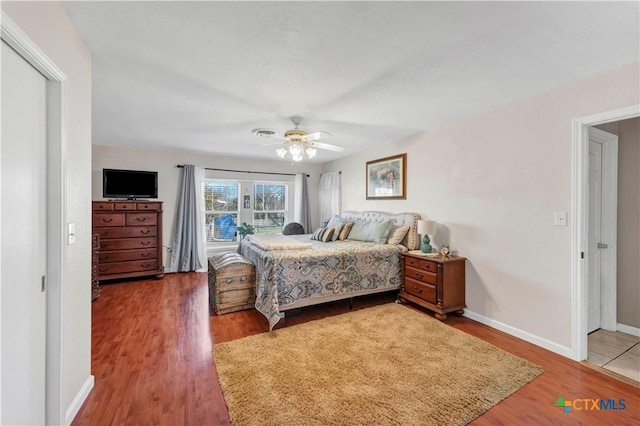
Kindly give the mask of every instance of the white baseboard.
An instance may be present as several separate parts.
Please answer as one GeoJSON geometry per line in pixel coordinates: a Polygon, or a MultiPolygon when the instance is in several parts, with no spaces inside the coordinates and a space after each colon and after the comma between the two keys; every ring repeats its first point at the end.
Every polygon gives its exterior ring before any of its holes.
{"type": "Polygon", "coordinates": [[[79,391],[66,411],[65,425],[70,425],[73,420],[79,411],[82,405],[88,396],[93,387],[94,387],[95,379],[93,375],[90,375],[85,382],[79,391]]]}
{"type": "Polygon", "coordinates": [[[499,330],[511,335],[560,355],[573,359],[573,353],[572,349],[558,344],[524,331],[489,318],[483,316],[474,312],[465,309],[464,316],[488,326],[499,330]]]}
{"type": "Polygon", "coordinates": [[[617,331],[618,331],[635,336],[640,337],[640,328],[618,323],[617,326],[617,331]]]}

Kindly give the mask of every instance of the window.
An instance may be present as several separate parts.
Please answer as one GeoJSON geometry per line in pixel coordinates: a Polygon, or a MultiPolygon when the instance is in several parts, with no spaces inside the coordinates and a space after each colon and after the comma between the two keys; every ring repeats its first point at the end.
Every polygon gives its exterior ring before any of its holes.
{"type": "Polygon", "coordinates": [[[227,182],[221,181],[207,180],[204,182],[205,214],[205,232],[207,244],[211,244],[217,242],[223,242],[236,241],[236,231],[239,212],[238,206],[239,182],[227,182]]]}
{"type": "Polygon", "coordinates": [[[279,183],[254,183],[253,188],[253,225],[256,229],[256,233],[280,233],[286,221],[287,213],[287,184],[279,183]]]}
{"type": "Polygon", "coordinates": [[[237,227],[244,222],[253,225],[256,233],[281,233],[284,226],[293,214],[288,205],[289,191],[292,187],[291,182],[238,181],[215,179],[206,179],[203,188],[204,197],[205,233],[208,248],[229,247],[237,241],[237,227]]]}

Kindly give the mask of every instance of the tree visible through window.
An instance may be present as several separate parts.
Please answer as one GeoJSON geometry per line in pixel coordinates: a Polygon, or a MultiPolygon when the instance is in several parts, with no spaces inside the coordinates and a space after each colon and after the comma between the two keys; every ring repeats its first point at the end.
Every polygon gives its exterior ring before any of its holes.
{"type": "Polygon", "coordinates": [[[211,181],[209,180],[204,182],[205,214],[205,233],[207,243],[234,241],[236,240],[236,231],[238,223],[238,205],[239,183],[235,182],[229,182],[211,181]]]}
{"type": "Polygon", "coordinates": [[[286,220],[287,202],[287,185],[279,183],[255,183],[253,187],[253,223],[257,233],[272,233],[281,232],[286,220]]]}

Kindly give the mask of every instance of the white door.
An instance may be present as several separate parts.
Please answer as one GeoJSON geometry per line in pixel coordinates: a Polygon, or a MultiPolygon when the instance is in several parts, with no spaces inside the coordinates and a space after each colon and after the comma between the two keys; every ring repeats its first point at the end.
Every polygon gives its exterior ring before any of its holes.
{"type": "Polygon", "coordinates": [[[2,129],[1,150],[1,227],[2,231],[1,252],[1,288],[1,424],[45,424],[46,296],[41,284],[46,271],[46,81],[44,77],[2,41],[1,51],[2,67],[1,92],[2,129]]]}
{"type": "Polygon", "coordinates": [[[601,242],[602,232],[602,159],[603,147],[601,143],[590,140],[589,145],[589,209],[588,260],[589,269],[588,274],[588,292],[587,296],[588,304],[588,333],[599,329],[601,324],[601,293],[602,271],[602,260],[601,251],[597,244],[601,242]]]}

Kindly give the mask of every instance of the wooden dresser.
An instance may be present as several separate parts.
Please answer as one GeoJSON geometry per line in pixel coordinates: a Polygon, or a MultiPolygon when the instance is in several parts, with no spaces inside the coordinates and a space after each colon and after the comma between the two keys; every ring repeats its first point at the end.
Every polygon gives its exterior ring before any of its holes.
{"type": "Polygon", "coordinates": [[[92,205],[93,215],[92,214],[93,233],[100,235],[100,243],[98,272],[100,281],[154,275],[158,278],[162,277],[164,273],[162,250],[162,202],[148,201],[94,201],[92,205]]]}
{"type": "Polygon", "coordinates": [[[433,311],[436,318],[440,320],[446,319],[449,312],[454,312],[459,315],[464,314],[465,302],[465,257],[457,256],[439,257],[429,257],[420,253],[404,252],[402,267],[402,285],[399,296],[400,301],[410,301],[433,311]]]}

